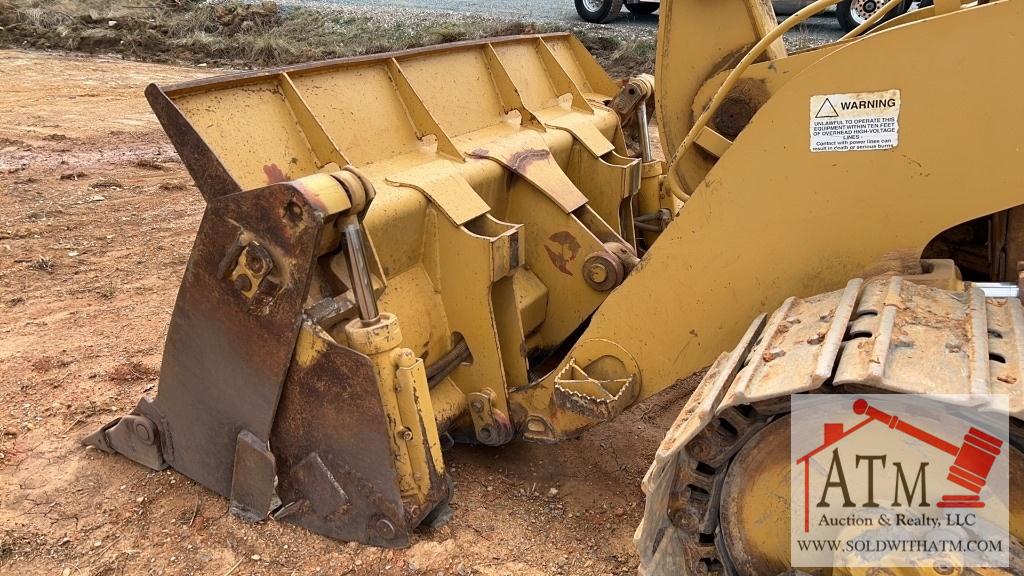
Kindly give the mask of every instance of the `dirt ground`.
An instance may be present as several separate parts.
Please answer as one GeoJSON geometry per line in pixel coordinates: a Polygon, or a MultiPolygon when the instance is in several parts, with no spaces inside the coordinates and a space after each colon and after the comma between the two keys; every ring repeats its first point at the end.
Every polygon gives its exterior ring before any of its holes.
{"type": "Polygon", "coordinates": [[[227,501],[173,471],[158,472],[78,445],[81,437],[132,408],[141,394],[155,391],[165,333],[174,298],[204,206],[202,200],[142,97],[147,82],[168,83],[195,78],[211,71],[93,57],[0,50],[0,73],[6,81],[0,91],[0,574],[114,575],[119,574],[433,574],[529,575],[633,573],[638,562],[630,539],[644,508],[639,483],[661,437],[682,404],[682,391],[668,391],[575,441],[549,446],[515,443],[500,449],[458,446],[446,454],[455,484],[454,519],[440,529],[420,534],[410,549],[390,551],[333,541],[284,523],[245,524],[227,513],[227,501]]]}

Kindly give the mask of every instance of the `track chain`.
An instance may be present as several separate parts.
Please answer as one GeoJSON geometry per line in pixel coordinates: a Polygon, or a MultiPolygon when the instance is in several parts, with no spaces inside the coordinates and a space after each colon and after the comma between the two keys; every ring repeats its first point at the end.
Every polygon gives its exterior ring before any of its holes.
{"type": "Polygon", "coordinates": [[[1006,394],[1010,397],[1011,433],[1019,446],[1024,412],[1024,391],[1019,384],[1024,374],[1024,311],[1018,299],[986,299],[978,288],[955,292],[914,284],[897,277],[869,280],[852,279],[844,289],[803,299],[791,298],[769,316],[763,314],[754,321],[733,351],[721,355],[713,364],[680,413],[662,443],[642,485],[647,497],[645,516],[634,537],[641,557],[640,573],[646,576],[692,574],[737,574],[719,529],[719,499],[728,465],[744,443],[773,420],[788,413],[791,393],[859,393],[1006,394]]]}

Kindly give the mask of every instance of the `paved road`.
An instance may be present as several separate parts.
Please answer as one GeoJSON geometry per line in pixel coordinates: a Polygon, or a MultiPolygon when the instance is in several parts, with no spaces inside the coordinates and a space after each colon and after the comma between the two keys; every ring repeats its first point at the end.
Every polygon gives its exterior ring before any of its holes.
{"type": "MultiPolygon", "coordinates": [[[[365,9],[392,9],[406,17],[419,12],[449,12],[490,16],[498,18],[537,22],[552,22],[581,25],[585,24],[576,13],[573,0],[282,0],[282,3],[312,6],[344,6],[365,9]]],[[[789,36],[807,36],[815,43],[837,39],[842,34],[833,14],[830,12],[813,18],[793,32],[789,36]]],[[[637,32],[657,30],[658,15],[635,16],[623,9],[621,16],[608,26],[631,29],[637,32]]]]}

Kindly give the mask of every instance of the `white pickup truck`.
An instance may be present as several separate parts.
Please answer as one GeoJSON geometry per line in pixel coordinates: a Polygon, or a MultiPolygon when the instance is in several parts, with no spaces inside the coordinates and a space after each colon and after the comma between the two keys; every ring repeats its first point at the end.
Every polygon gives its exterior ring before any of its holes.
{"type": "MultiPolygon", "coordinates": [[[[575,0],[576,10],[585,21],[593,23],[604,23],[609,22],[618,16],[623,6],[630,12],[637,15],[650,15],[656,12],[661,4],[656,0],[575,0]]],[[[836,17],[840,25],[848,31],[867,20],[879,7],[885,4],[888,0],[842,0],[836,6],[836,17]]],[[[809,0],[776,0],[774,4],[778,13],[783,14],[792,13],[810,3],[809,0]]],[[[902,1],[903,5],[892,10],[885,18],[890,19],[908,10],[913,0],[890,0],[894,1],[902,1]]]]}

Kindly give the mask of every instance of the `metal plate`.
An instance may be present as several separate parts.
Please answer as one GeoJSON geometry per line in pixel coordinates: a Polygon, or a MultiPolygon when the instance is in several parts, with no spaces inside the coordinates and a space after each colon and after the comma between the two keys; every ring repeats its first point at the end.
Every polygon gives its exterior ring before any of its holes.
{"type": "Polygon", "coordinates": [[[393,433],[382,408],[374,366],[366,356],[337,344],[319,327],[308,320],[303,326],[295,362],[288,376],[271,442],[278,462],[279,494],[284,506],[278,517],[333,538],[387,547],[400,547],[410,544],[411,531],[435,504],[447,499],[447,484],[432,471],[434,492],[423,507],[409,506],[408,514],[399,492],[398,478],[392,459],[389,439],[393,433]],[[322,470],[310,463],[310,458],[318,459],[323,465],[322,470]]]}
{"type": "Polygon", "coordinates": [[[236,439],[243,429],[264,441],[269,439],[280,395],[294,347],[322,221],[297,190],[283,184],[214,199],[207,208],[179,291],[166,342],[157,396],[151,405],[144,399],[136,409],[158,424],[164,457],[175,469],[224,496],[230,496],[236,439]],[[251,308],[252,302],[226,278],[247,240],[256,239],[275,256],[275,272],[262,281],[277,283],[276,294],[261,292],[265,307],[251,308]]]}

